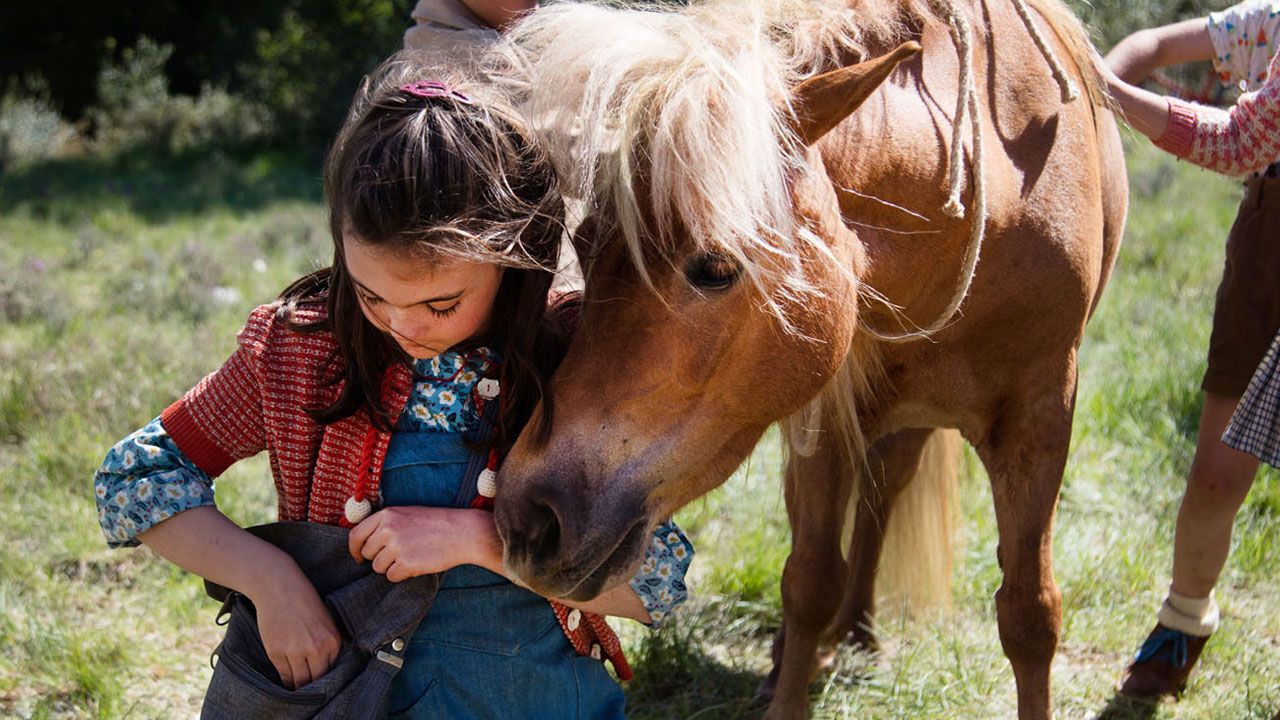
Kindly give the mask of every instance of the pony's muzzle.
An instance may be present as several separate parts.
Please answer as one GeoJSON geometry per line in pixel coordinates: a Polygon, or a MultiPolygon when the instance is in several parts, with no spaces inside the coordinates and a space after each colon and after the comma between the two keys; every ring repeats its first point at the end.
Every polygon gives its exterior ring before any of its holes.
{"type": "Polygon", "coordinates": [[[580,601],[592,599],[612,584],[638,557],[648,525],[643,503],[619,493],[593,494],[568,490],[577,484],[548,478],[522,492],[502,492],[495,506],[495,522],[504,546],[504,566],[514,579],[545,596],[580,601]]]}

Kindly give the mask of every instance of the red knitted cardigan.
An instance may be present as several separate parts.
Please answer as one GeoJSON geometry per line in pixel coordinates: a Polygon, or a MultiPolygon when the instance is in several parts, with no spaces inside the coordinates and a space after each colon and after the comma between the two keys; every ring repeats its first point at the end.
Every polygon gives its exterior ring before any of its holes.
{"type": "MultiPolygon", "coordinates": [[[[307,521],[337,525],[355,485],[367,438],[372,440],[366,487],[371,498],[377,499],[380,477],[391,434],[376,429],[365,411],[322,427],[307,414],[306,409],[334,404],[343,386],[325,383],[342,366],[335,339],[328,333],[300,333],[290,328],[278,302],[255,308],[238,335],[239,346],[222,367],[209,375],[161,414],[162,425],[181,451],[211,477],[216,477],[237,461],[267,450],[278,497],[278,514],[280,521],[307,521]]],[[[601,615],[573,610],[557,602],[549,601],[568,640],[580,654],[609,660],[623,681],[632,675],[617,637],[601,615]]],[[[403,411],[412,388],[412,369],[403,364],[392,364],[383,379],[382,404],[395,418],[403,411]]],[[[323,305],[298,307],[293,318],[304,324],[325,317],[323,305]]],[[[576,317],[576,303],[562,297],[550,311],[576,317]]]]}

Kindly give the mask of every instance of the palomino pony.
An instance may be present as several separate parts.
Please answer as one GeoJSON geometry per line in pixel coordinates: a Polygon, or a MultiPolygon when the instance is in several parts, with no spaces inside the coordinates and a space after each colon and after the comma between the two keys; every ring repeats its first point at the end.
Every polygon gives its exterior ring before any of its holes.
{"type": "Polygon", "coordinates": [[[532,120],[567,189],[589,208],[575,236],[587,283],[580,327],[553,382],[554,420],[546,443],[521,436],[498,479],[497,521],[508,570],[542,594],[585,600],[634,574],[655,524],[725,481],[773,422],[784,421],[791,447],[784,483],[794,543],[783,577],[784,623],[776,642],[770,718],[804,717],[809,685],[822,649],[849,636],[866,643],[886,520],[939,429],[956,428],[976,449],[992,480],[1003,582],[995,598],[1001,642],[1015,674],[1021,719],[1051,715],[1050,665],[1060,633],[1061,599],[1052,573],[1051,533],[1072,423],[1079,342],[1117,254],[1128,192],[1118,132],[1100,98],[1083,28],[1054,0],[966,0],[716,0],[676,11],[629,10],[569,3],[550,6],[521,21],[488,66],[489,75],[532,120]],[[851,546],[842,549],[843,526],[850,507],[857,509],[851,546]]]}

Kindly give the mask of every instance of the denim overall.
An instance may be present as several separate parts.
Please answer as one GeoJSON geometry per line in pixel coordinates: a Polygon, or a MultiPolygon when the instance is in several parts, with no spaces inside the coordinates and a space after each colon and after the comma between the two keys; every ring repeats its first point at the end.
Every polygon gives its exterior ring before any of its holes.
{"type": "MultiPolygon", "coordinates": [[[[516,720],[526,718],[542,720],[624,718],[625,697],[601,662],[577,654],[564,635],[547,600],[483,568],[467,564],[444,572],[434,603],[407,646],[404,666],[393,682],[389,699],[390,718],[424,718],[516,720]]],[[[462,487],[470,465],[480,460],[481,453],[472,453],[463,444],[463,433],[427,431],[394,433],[382,469],[381,488],[384,506],[411,505],[466,508],[475,496],[475,487],[462,487]]]]}

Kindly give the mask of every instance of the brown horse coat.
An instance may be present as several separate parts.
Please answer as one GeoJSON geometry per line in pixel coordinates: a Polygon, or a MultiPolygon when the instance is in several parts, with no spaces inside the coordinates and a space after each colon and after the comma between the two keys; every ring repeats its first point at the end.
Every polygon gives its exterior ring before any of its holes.
{"type": "MultiPolygon", "coordinates": [[[[785,419],[794,444],[785,488],[794,541],[783,579],[784,626],[775,645],[769,718],[802,717],[820,646],[847,636],[868,642],[874,578],[893,501],[912,478],[935,428],[956,428],[975,447],[992,480],[1004,581],[995,598],[1001,639],[1017,679],[1020,718],[1050,717],[1049,667],[1059,636],[1061,601],[1052,573],[1051,535],[1074,409],[1077,347],[1116,256],[1128,193],[1118,133],[1110,112],[1084,98],[1067,104],[1010,0],[946,3],[852,2],[860,14],[829,5],[813,12],[786,0],[752,5],[731,1],[666,16],[566,4],[537,12],[515,31],[503,61],[566,179],[593,208],[575,241],[584,259],[587,292],[581,327],[553,383],[557,413],[548,444],[520,438],[499,479],[498,524],[509,570],[543,594],[591,597],[633,573],[654,524],[726,480],[771,423],[785,419]],[[967,219],[944,216],[959,61],[947,19],[953,12],[969,17],[987,196],[986,237],[969,292],[957,314],[930,337],[891,343],[883,336],[933,323],[956,292],[972,228],[972,181],[966,187],[967,219]],[[871,86],[832,75],[797,89],[796,82],[889,50],[904,39],[919,40],[924,52],[911,58],[909,47],[887,65],[902,64],[859,103],[886,73],[859,72],[871,86]],[[847,563],[839,540],[849,502],[855,500],[858,517],[847,563]]],[[[1056,0],[1038,0],[1038,20],[1075,81],[1089,89],[1093,77],[1081,30],[1056,0]]]]}

